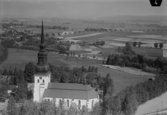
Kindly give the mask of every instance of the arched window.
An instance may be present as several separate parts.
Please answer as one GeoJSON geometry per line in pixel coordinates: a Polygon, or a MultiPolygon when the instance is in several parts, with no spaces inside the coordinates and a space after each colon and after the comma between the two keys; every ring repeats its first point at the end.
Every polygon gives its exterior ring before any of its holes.
{"type": "Polygon", "coordinates": [[[67,107],[69,107],[69,100],[67,100],[67,107]]]}
{"type": "Polygon", "coordinates": [[[81,107],[81,101],[79,99],[78,102],[79,110],[81,107]]]}
{"type": "Polygon", "coordinates": [[[62,104],[62,100],[60,98],[59,100],[59,106],[63,105],[62,104]]]}
{"type": "Polygon", "coordinates": [[[92,100],[92,109],[94,105],[94,100],[92,100]]]}
{"type": "Polygon", "coordinates": [[[44,84],[44,79],[43,82],[44,84]]]}
{"type": "Polygon", "coordinates": [[[38,78],[37,83],[39,83],[39,79],[38,78]]]}

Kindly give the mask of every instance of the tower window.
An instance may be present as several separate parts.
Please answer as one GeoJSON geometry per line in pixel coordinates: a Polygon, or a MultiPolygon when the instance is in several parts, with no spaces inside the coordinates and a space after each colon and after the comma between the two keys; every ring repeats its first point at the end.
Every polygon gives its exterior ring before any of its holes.
{"type": "Polygon", "coordinates": [[[37,83],[39,83],[39,79],[38,78],[37,83]]]}
{"type": "Polygon", "coordinates": [[[43,82],[44,84],[44,79],[43,82]]]}
{"type": "Polygon", "coordinates": [[[42,79],[42,77],[39,78],[42,79]]]}

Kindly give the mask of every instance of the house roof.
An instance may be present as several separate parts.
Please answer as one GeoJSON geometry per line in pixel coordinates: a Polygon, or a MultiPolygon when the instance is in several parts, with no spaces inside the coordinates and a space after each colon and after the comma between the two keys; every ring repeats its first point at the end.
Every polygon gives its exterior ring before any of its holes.
{"type": "Polygon", "coordinates": [[[75,45],[71,45],[70,47],[70,51],[76,51],[81,50],[81,49],[80,45],[76,44],[75,45]]]}
{"type": "Polygon", "coordinates": [[[80,46],[79,44],[75,44],[70,46],[70,51],[92,51],[92,49],[88,46],[80,46]]]}
{"type": "Polygon", "coordinates": [[[48,87],[49,88],[44,91],[44,96],[42,97],[46,98],[44,97],[59,98],[63,98],[78,99],[87,99],[85,100],[89,99],[98,98],[98,93],[91,88],[91,87],[87,85],[77,84],[61,83],[49,83],[48,87]]]}

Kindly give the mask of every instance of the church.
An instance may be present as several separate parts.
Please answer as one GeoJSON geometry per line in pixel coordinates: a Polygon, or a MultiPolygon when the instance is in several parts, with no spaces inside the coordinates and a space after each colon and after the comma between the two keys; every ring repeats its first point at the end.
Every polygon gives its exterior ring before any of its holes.
{"type": "Polygon", "coordinates": [[[99,102],[99,96],[97,92],[91,87],[88,85],[79,84],[65,83],[55,83],[51,82],[51,73],[49,69],[49,65],[47,63],[47,53],[45,49],[44,37],[44,33],[43,22],[42,20],[41,35],[41,42],[39,47],[40,49],[38,53],[38,61],[36,67],[36,73],[34,76],[34,85],[33,100],[36,102],[42,102],[43,100],[54,101],[57,107],[61,103],[59,102],[63,100],[66,108],[68,108],[70,107],[72,103],[76,104],[78,109],[82,109],[82,106],[84,106],[91,110],[95,104],[99,102]]]}

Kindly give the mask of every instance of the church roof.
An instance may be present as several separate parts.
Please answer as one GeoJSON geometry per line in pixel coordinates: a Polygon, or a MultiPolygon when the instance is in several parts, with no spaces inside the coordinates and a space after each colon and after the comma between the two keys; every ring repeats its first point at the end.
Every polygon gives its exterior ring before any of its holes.
{"type": "Polygon", "coordinates": [[[59,98],[63,98],[78,99],[87,99],[85,100],[89,99],[98,98],[98,93],[91,88],[90,86],[86,85],[78,84],[62,83],[49,83],[48,87],[49,88],[44,91],[44,95],[43,97],[59,98]]]}
{"type": "Polygon", "coordinates": [[[70,90],[84,90],[85,91],[92,90],[92,88],[90,86],[81,84],[67,83],[49,83],[48,85],[48,89],[57,89],[70,90]]]}

